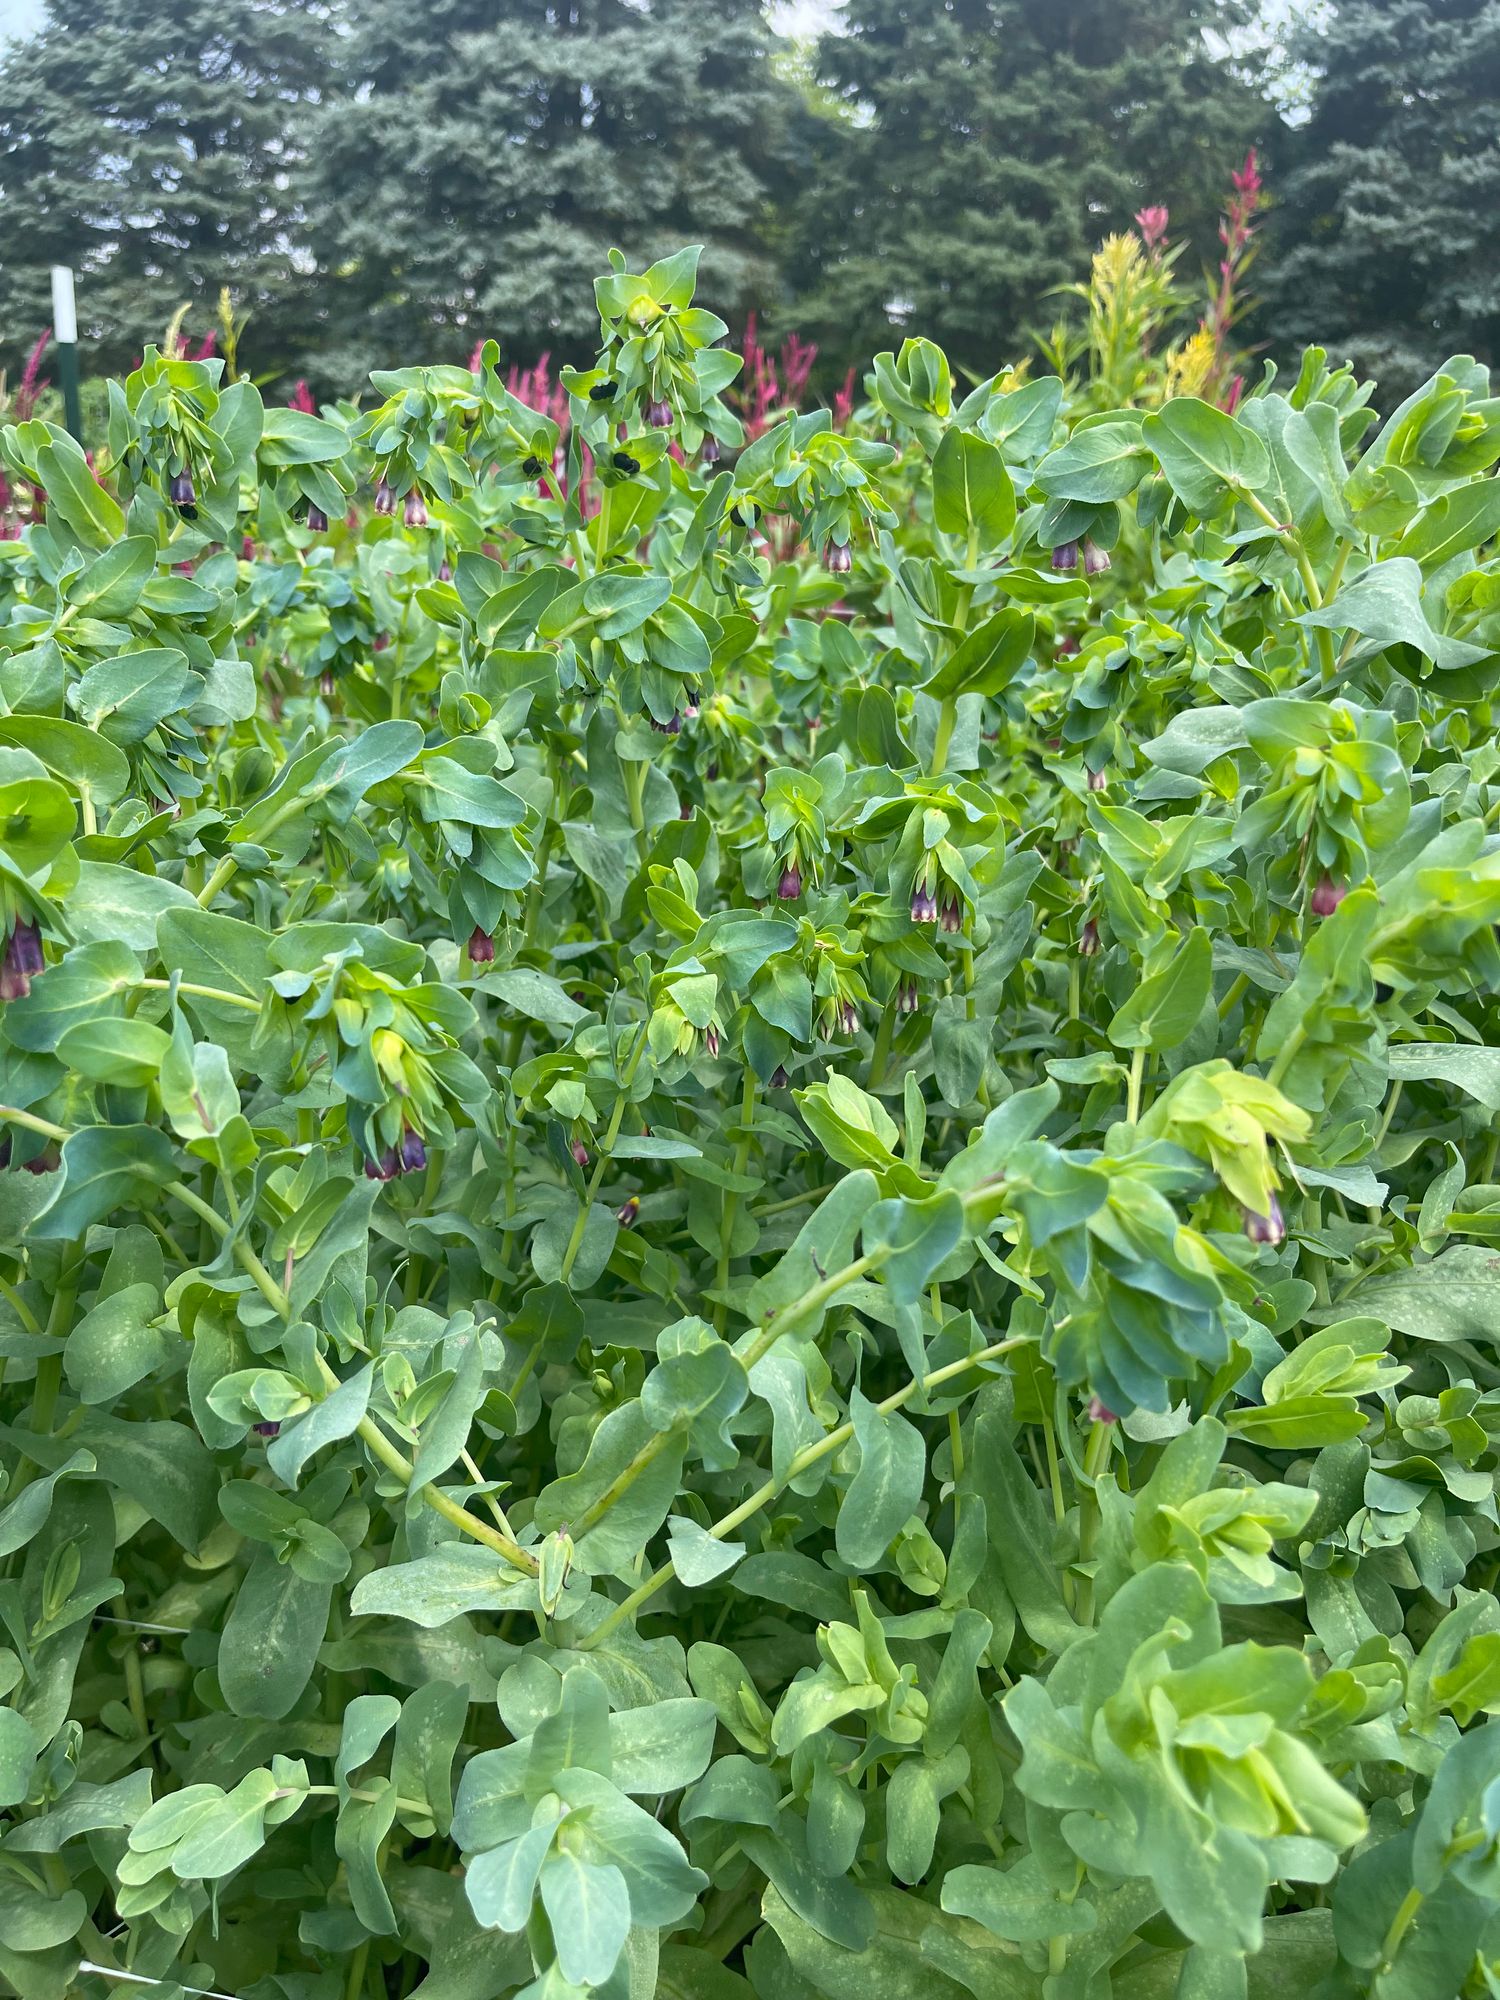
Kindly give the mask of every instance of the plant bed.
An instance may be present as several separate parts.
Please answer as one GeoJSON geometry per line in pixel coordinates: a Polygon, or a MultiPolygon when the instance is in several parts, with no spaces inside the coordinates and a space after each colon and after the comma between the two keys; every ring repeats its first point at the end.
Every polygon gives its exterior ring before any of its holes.
{"type": "Polygon", "coordinates": [[[123,1990],[117,1976],[271,1998],[833,2000],[1476,1995],[1494,1992],[1500,1611],[1496,1608],[1500,803],[1494,735],[1500,415],[1482,368],[1458,358],[1388,419],[1319,352],[1225,410],[1148,386],[1135,408],[1095,410],[1080,386],[1009,370],[966,391],[925,341],[879,357],[849,420],[790,413],[748,442],[727,396],[738,368],[684,254],[600,279],[601,352],[546,415],[505,387],[497,359],[376,375],[370,405],[275,410],[215,361],[148,357],[111,398],[98,460],[34,419],[0,434],[27,530],[0,547],[0,1123],[0,1810],[0,1982],[28,1999],[123,1990]]]}

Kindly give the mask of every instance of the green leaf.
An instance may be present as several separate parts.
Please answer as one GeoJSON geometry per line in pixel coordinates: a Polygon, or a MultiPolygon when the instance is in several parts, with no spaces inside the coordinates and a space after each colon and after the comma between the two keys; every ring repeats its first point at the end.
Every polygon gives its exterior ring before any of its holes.
{"type": "Polygon", "coordinates": [[[1255,491],[1271,480],[1271,465],[1263,443],[1247,426],[1210,404],[1194,397],[1178,397],[1144,419],[1141,436],[1156,456],[1174,492],[1191,511],[1201,515],[1213,512],[1224,497],[1247,489],[1255,491]]]}
{"type": "Polygon", "coordinates": [[[578,1985],[599,1985],[609,1978],[622,1951],[630,1925],[630,1903],[624,1877],[616,1867],[591,1865],[563,1849],[551,1853],[542,1865],[539,1883],[541,1898],[551,1924],[563,1976],[578,1985]]]}
{"type": "Polygon", "coordinates": [[[1192,1032],[1209,998],[1212,979],[1212,946],[1209,931],[1200,927],[1191,930],[1168,966],[1146,978],[1116,1012],[1108,1027],[1109,1038],[1116,1047],[1164,1052],[1178,1047],[1192,1032]]]}
{"type": "Polygon", "coordinates": [[[859,1465],[838,1512],[835,1543],[840,1557],[851,1569],[862,1572],[876,1569],[900,1529],[918,1508],[927,1459],[921,1434],[896,1412],[884,1413],[856,1389],[851,1392],[850,1409],[860,1453],[859,1465]]]}
{"type": "Polygon", "coordinates": [[[1014,526],[1016,510],[1014,489],[999,448],[974,432],[951,428],[945,433],[932,462],[933,517],[940,532],[963,536],[974,535],[978,549],[987,552],[1003,541],[1014,526]]]}
{"type": "Polygon", "coordinates": [[[67,1339],[63,1365],[70,1386],[85,1404],[109,1403],[154,1370],[165,1365],[173,1353],[175,1344],[166,1331],[153,1323],[161,1312],[160,1296],[154,1284],[133,1284],[101,1301],[75,1324],[67,1339]]]}

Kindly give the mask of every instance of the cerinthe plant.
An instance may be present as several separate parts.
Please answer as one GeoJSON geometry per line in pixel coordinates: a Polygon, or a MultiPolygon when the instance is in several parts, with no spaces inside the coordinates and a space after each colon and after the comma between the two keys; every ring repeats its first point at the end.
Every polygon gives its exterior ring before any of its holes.
{"type": "Polygon", "coordinates": [[[598,282],[601,346],[558,425],[505,390],[496,359],[377,375],[367,407],[273,410],[214,363],[148,358],[112,395],[100,463],[36,420],[2,434],[7,479],[45,504],[0,557],[0,1091],[7,1171],[0,1173],[0,1982],[29,2000],[122,1991],[121,1977],[268,1999],[1140,2000],[1296,1993],[1420,2000],[1500,1991],[1500,1612],[1496,1605],[1500,1286],[1500,770],[1490,709],[1500,664],[1500,414],[1482,367],[1456,358],[1373,433],[1367,392],[1317,354],[1228,413],[1188,396],[1098,412],[1061,382],[1006,372],[961,396],[932,345],[879,356],[853,424],[791,415],[747,445],[724,397],[737,372],[687,253],[598,282]]]}

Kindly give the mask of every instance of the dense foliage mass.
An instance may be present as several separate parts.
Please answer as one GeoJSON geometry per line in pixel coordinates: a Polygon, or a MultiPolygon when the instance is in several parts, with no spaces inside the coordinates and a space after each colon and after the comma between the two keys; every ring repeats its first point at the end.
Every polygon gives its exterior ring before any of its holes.
{"type": "Polygon", "coordinates": [[[0,549],[0,1094],[7,1170],[0,1173],[0,1980],[28,2000],[118,1990],[113,1974],[268,2000],[579,2000],[1120,2000],[1493,1994],[1500,1941],[1500,1610],[1495,1603],[1500,1193],[1500,769],[1489,712],[1500,644],[1500,402],[1460,356],[1386,420],[1319,352],[1226,411],[1148,375],[1124,408],[1012,370],[963,393],[924,340],[878,356],[853,421],[788,416],[747,443],[722,399],[737,371],[685,254],[598,281],[598,360],[566,375],[566,426],[506,390],[496,360],[378,374],[365,407],[277,410],[214,361],[147,359],[112,395],[99,462],[37,420],[0,435],[30,526],[0,549]]]}

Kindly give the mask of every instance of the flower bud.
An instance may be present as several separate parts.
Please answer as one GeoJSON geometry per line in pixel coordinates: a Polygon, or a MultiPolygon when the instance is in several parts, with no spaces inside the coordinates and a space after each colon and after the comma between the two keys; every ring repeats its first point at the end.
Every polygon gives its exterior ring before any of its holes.
{"type": "Polygon", "coordinates": [[[1284,1240],[1286,1233],[1284,1219],[1278,1198],[1274,1192],[1270,1196],[1269,1210],[1264,1215],[1242,1205],[1242,1225],[1245,1236],[1253,1243],[1279,1247],[1284,1240]]]}
{"type": "Polygon", "coordinates": [[[1087,773],[1087,789],[1091,792],[1101,792],[1107,789],[1108,779],[1106,770],[1102,767],[1098,769],[1089,769],[1087,773]]]}
{"type": "Polygon", "coordinates": [[[917,1013],[920,1003],[919,990],[915,980],[909,980],[901,983],[897,990],[896,1001],[898,1013],[909,1016],[917,1013]]]}
{"type": "Polygon", "coordinates": [[[331,670],[325,670],[320,677],[320,692],[326,700],[335,694],[335,676],[331,670]]]}
{"type": "Polygon", "coordinates": [[[251,1428],[254,1435],[264,1439],[272,1439],[278,1435],[281,1427],[279,1420],[262,1420],[253,1424],[251,1428]]]}
{"type": "Polygon", "coordinates": [[[1100,934],[1096,920],[1090,918],[1083,925],[1079,935],[1077,949],[1080,956],[1091,957],[1098,954],[1100,950],[1100,934]]]}
{"type": "Polygon", "coordinates": [[[710,1058],[717,1058],[720,1052],[721,1044],[721,1037],[719,1031],[714,1025],[710,1024],[705,1033],[704,1039],[706,1051],[710,1058]]]}
{"type": "Polygon", "coordinates": [[[824,567],[832,574],[839,575],[848,574],[852,568],[852,552],[848,545],[830,541],[825,546],[823,556],[824,567]]]}
{"type": "Polygon", "coordinates": [[[489,964],[494,962],[495,954],[493,936],[476,924],[468,942],[468,956],[472,964],[489,964]]]}
{"type": "Polygon", "coordinates": [[[1113,1424],[1118,1421],[1116,1413],[1109,1409],[1098,1396],[1094,1395],[1090,1399],[1087,1413],[1090,1420],[1096,1423],[1113,1424]]]}
{"type": "Polygon", "coordinates": [[[649,718],[653,731],[673,738],[681,733],[681,718],[675,710],[669,721],[664,723],[659,721],[653,716],[649,718]]]}
{"type": "Polygon", "coordinates": [[[840,1006],[838,1019],[841,1032],[848,1037],[857,1033],[860,1025],[860,1017],[857,1009],[852,1002],[846,1001],[840,1006]]]}
{"type": "Polygon", "coordinates": [[[701,460],[703,465],[710,468],[716,466],[720,461],[722,454],[718,440],[710,434],[704,437],[701,449],[701,460]]]}
{"type": "Polygon", "coordinates": [[[0,966],[0,1000],[8,1001],[26,998],[30,991],[31,978],[46,969],[37,925],[17,918],[6,943],[0,966]]]}
{"type": "Polygon", "coordinates": [[[394,514],[396,503],[396,496],[392,487],[386,477],[381,477],[375,486],[374,503],[374,510],[377,515],[389,517],[394,514]]]}
{"type": "Polygon", "coordinates": [[[770,1087],[774,1089],[785,1089],[789,1082],[788,1073],[783,1065],[778,1064],[770,1079],[770,1087]]]}
{"type": "Polygon", "coordinates": [[[194,482],[190,471],[185,468],[171,478],[169,489],[169,497],[173,504],[181,508],[191,507],[197,503],[194,482]]]}
{"type": "Polygon", "coordinates": [[[956,896],[948,896],[943,902],[941,909],[941,924],[945,933],[956,934],[962,929],[963,917],[962,904],[956,896]]]}
{"type": "Polygon", "coordinates": [[[576,1139],[572,1142],[570,1150],[573,1160],[580,1169],[587,1168],[590,1162],[590,1157],[586,1144],[580,1139],[576,1139]]]}
{"type": "Polygon", "coordinates": [[[913,893],[910,910],[911,920],[917,923],[933,923],[937,920],[938,912],[937,904],[929,889],[923,884],[918,884],[913,893]]]}
{"type": "Polygon", "coordinates": [[[700,706],[696,689],[690,687],[686,691],[685,705],[683,713],[686,720],[691,721],[696,721],[700,713],[700,706]]]}
{"type": "Polygon", "coordinates": [[[314,503],[310,503],[307,509],[306,522],[307,529],[311,532],[318,533],[326,532],[328,525],[328,519],[324,511],[314,503]]]}
{"type": "Polygon", "coordinates": [[[640,1205],[638,1197],[630,1196],[616,1212],[616,1220],[621,1228],[632,1228],[638,1218],[640,1205]]]}
{"type": "Polygon", "coordinates": [[[670,429],[673,423],[674,414],[671,402],[664,398],[659,398],[651,401],[647,407],[646,420],[649,426],[656,429],[670,429]]]}
{"type": "Polygon", "coordinates": [[[1347,893],[1345,886],[1335,882],[1328,873],[1324,871],[1313,891],[1310,903],[1311,913],[1320,918],[1331,916],[1337,909],[1347,893]]]}
{"type": "Polygon", "coordinates": [[[1111,567],[1111,557],[1107,551],[1099,547],[1090,540],[1085,540],[1083,547],[1083,570],[1088,577],[1107,572],[1111,567]]]}
{"type": "Polygon", "coordinates": [[[1072,635],[1066,635],[1057,642],[1055,649],[1055,657],[1069,657],[1076,656],[1080,649],[1078,639],[1072,635]]]}
{"type": "Polygon", "coordinates": [[[451,582],[453,574],[450,563],[445,557],[439,565],[438,580],[444,583],[451,582]]]}
{"type": "Polygon", "coordinates": [[[252,562],[256,560],[256,545],[253,537],[247,534],[242,538],[241,555],[241,560],[252,562]]]}
{"type": "Polygon", "coordinates": [[[419,488],[413,487],[406,497],[403,513],[404,525],[410,529],[420,529],[428,526],[428,515],[424,500],[419,488]]]}
{"type": "Polygon", "coordinates": [[[1077,570],[1079,559],[1079,545],[1075,540],[1060,544],[1052,550],[1051,567],[1055,572],[1072,572],[1077,570]]]}
{"type": "Polygon", "coordinates": [[[684,822],[690,820],[693,816],[693,803],[689,800],[684,800],[680,803],[679,812],[679,819],[684,822]]]}
{"type": "Polygon", "coordinates": [[[388,1145],[377,1159],[367,1157],[363,1163],[363,1172],[365,1177],[372,1180],[384,1182],[393,1179],[401,1170],[396,1148],[388,1145]]]}
{"type": "Polygon", "coordinates": [[[408,1125],[403,1132],[399,1154],[400,1168],[402,1172],[418,1171],[426,1167],[428,1157],[423,1137],[408,1125]]]}
{"type": "Polygon", "coordinates": [[[789,864],[782,871],[778,885],[778,898],[787,901],[799,899],[803,889],[803,878],[796,864],[789,864]]]}

